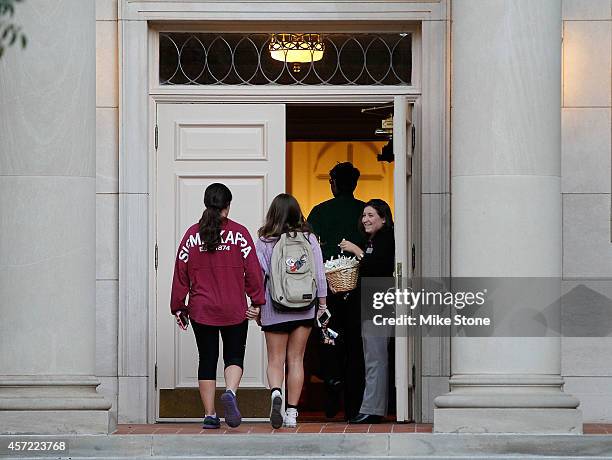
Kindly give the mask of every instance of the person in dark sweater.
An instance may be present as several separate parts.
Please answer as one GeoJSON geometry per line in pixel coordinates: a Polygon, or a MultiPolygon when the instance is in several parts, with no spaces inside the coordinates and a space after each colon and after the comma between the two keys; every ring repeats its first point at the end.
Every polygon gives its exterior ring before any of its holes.
{"type": "Polygon", "coordinates": [[[199,222],[191,226],[182,238],[177,254],[171,293],[171,313],[177,317],[177,322],[182,329],[186,329],[190,318],[199,354],[198,379],[200,394],[205,410],[203,429],[220,428],[220,421],[216,414],[214,401],[216,382],[216,373],[219,350],[219,334],[223,342],[224,375],[227,389],[220,397],[225,410],[225,421],[231,428],[241,424],[241,415],[237,405],[236,392],[242,376],[249,319],[254,320],[259,316],[260,308],[266,301],[263,276],[254,245],[248,230],[243,226],[227,218],[232,197],[230,190],[223,184],[215,183],[206,188],[204,199],[205,209],[199,222]],[[246,295],[251,299],[251,307],[247,307],[246,295]],[[190,300],[185,306],[187,294],[190,300]]]}
{"type": "MultiPolygon", "coordinates": [[[[350,296],[343,294],[334,294],[328,291],[327,303],[331,316],[328,327],[340,333],[335,345],[319,343],[320,375],[325,383],[326,392],[325,413],[327,417],[334,417],[339,410],[341,396],[344,392],[344,404],[345,416],[347,420],[357,415],[361,404],[365,379],[359,318],[353,313],[359,308],[357,296],[350,296]]],[[[344,239],[360,244],[365,240],[359,230],[358,225],[365,203],[355,198],[354,193],[361,173],[349,161],[335,165],[329,172],[330,177],[329,181],[333,198],[319,204],[313,208],[307,219],[314,232],[319,238],[324,261],[339,256],[341,252],[339,243],[344,239]]]]}
{"type": "MultiPolygon", "coordinates": [[[[394,233],[392,215],[389,205],[385,201],[378,199],[372,199],[366,203],[363,211],[360,228],[367,235],[368,239],[364,249],[350,241],[345,240],[340,243],[340,247],[345,251],[353,254],[360,262],[359,278],[372,277],[392,277],[394,272],[395,250],[394,233]]],[[[388,347],[389,337],[363,336],[363,345],[365,365],[365,387],[362,403],[358,415],[348,421],[349,423],[364,424],[379,423],[386,413],[388,400],[388,347]]]]}
{"type": "Polygon", "coordinates": [[[324,260],[329,260],[332,256],[337,258],[341,251],[338,245],[344,239],[358,243],[364,239],[358,228],[358,223],[364,207],[366,203],[355,198],[354,193],[361,173],[349,161],[335,165],[329,172],[330,177],[329,181],[333,198],[316,205],[311,211],[307,220],[319,238],[324,260]]]}

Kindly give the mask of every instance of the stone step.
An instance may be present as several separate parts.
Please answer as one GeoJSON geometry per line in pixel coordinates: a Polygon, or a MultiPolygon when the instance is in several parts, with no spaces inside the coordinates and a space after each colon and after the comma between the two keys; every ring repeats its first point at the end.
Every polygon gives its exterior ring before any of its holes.
{"type": "Polygon", "coordinates": [[[0,458],[40,458],[43,453],[45,457],[62,458],[191,458],[210,458],[225,459],[229,457],[251,459],[276,458],[285,460],[307,458],[344,459],[379,459],[454,458],[506,458],[519,456],[545,458],[612,458],[612,435],[511,435],[489,434],[350,434],[315,434],[217,435],[213,434],[191,435],[114,435],[18,436],[0,435],[0,458]],[[12,441],[65,441],[69,451],[59,452],[18,452],[7,450],[7,444],[12,441]]]}

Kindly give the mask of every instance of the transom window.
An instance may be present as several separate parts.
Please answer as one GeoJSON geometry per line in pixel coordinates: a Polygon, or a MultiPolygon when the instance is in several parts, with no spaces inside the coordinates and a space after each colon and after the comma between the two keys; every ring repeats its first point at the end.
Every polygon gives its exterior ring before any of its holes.
{"type": "Polygon", "coordinates": [[[412,38],[410,33],[319,33],[290,34],[254,33],[205,33],[163,32],[159,38],[159,76],[161,85],[410,85],[412,69],[412,38]],[[293,50],[298,48],[306,50],[311,57],[304,62],[289,62],[297,58],[293,50]]]}

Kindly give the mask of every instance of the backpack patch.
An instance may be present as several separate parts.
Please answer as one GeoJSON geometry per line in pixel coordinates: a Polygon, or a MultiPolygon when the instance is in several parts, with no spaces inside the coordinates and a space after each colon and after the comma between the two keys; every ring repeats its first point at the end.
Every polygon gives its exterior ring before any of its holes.
{"type": "Polygon", "coordinates": [[[300,268],[305,265],[308,259],[307,255],[305,254],[298,259],[297,260],[291,257],[288,258],[285,262],[290,272],[295,272],[299,271],[300,268]]]}

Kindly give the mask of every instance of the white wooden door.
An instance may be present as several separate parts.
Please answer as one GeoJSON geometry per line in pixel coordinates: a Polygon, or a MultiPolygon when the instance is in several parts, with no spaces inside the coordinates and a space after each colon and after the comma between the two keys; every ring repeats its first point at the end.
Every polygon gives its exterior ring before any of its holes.
{"type": "MultiPolygon", "coordinates": [[[[156,224],[158,249],[156,354],[158,401],[160,390],[197,388],[197,349],[191,328],[186,332],[178,330],[169,309],[170,293],[174,262],[178,245],[186,229],[201,218],[204,190],[210,183],[221,182],[228,186],[233,196],[229,217],[247,227],[254,239],[258,228],[262,225],[269,204],[276,195],[285,191],[285,106],[281,104],[173,104],[159,103],[157,108],[158,143],[156,167],[156,224]]],[[[253,321],[249,329],[246,351],[244,373],[241,388],[266,388],[266,355],[263,334],[253,321]]],[[[218,386],[224,386],[222,358],[217,373],[218,386]]]]}
{"type": "MultiPolygon", "coordinates": [[[[412,249],[414,242],[413,215],[412,138],[412,106],[404,96],[395,96],[394,103],[393,146],[395,163],[394,172],[394,212],[396,259],[396,287],[401,289],[407,287],[402,284],[402,278],[409,278],[413,276],[412,261],[412,249]]],[[[407,337],[406,326],[396,326],[395,343],[395,361],[396,415],[398,421],[407,421],[413,418],[412,411],[415,392],[413,381],[415,344],[413,336],[407,337]]]]}

